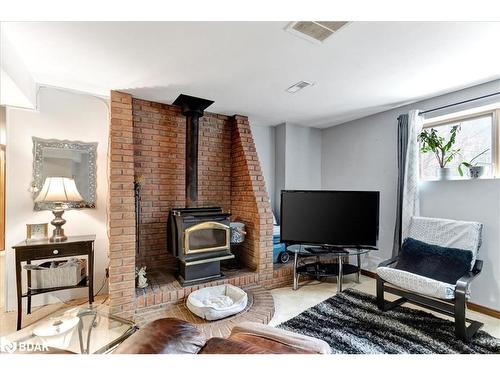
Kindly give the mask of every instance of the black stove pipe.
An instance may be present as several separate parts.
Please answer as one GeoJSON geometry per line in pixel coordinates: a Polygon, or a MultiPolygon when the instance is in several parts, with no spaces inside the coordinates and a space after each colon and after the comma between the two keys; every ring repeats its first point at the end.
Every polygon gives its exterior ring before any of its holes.
{"type": "Polygon", "coordinates": [[[185,169],[186,197],[186,207],[196,207],[198,199],[198,151],[199,129],[199,120],[200,116],[199,113],[193,112],[186,113],[186,165],[185,169]]]}
{"type": "Polygon", "coordinates": [[[198,159],[199,125],[199,118],[203,116],[205,109],[209,106],[214,103],[213,101],[181,94],[172,104],[182,106],[182,112],[186,117],[186,160],[185,175],[186,197],[186,207],[196,207],[198,199],[198,159]]]}

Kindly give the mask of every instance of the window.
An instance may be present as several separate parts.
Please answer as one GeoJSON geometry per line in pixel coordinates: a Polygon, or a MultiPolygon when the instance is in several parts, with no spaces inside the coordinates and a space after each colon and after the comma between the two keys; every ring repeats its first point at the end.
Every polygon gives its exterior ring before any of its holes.
{"type": "MultiPolygon", "coordinates": [[[[446,141],[450,139],[450,132],[454,127],[458,127],[455,143],[451,149],[458,151],[451,161],[446,164],[446,168],[450,168],[450,178],[454,179],[469,178],[468,167],[462,166],[463,177],[460,175],[458,167],[463,162],[468,162],[474,159],[473,165],[485,166],[482,178],[492,178],[497,174],[495,170],[498,166],[497,129],[498,116],[499,110],[491,111],[478,114],[452,118],[438,122],[432,120],[424,124],[424,130],[428,130],[435,129],[438,136],[443,137],[446,141]],[[475,159],[477,155],[482,154],[475,159]]],[[[434,180],[438,178],[440,167],[436,155],[432,152],[420,153],[420,171],[422,180],[434,180]]]]}

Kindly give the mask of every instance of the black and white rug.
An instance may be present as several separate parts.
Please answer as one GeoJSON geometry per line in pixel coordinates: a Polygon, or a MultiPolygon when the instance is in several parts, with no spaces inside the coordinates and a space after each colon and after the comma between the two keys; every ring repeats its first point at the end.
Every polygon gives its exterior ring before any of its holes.
{"type": "Polygon", "coordinates": [[[466,343],[456,338],[454,332],[454,323],[423,311],[400,306],[388,312],[382,312],[377,308],[375,297],[352,289],[348,289],[307,310],[299,315],[279,325],[278,327],[324,340],[331,346],[333,353],[359,354],[396,353],[423,354],[463,353],[500,353],[500,341],[482,330],[478,332],[470,343],[466,343]]]}

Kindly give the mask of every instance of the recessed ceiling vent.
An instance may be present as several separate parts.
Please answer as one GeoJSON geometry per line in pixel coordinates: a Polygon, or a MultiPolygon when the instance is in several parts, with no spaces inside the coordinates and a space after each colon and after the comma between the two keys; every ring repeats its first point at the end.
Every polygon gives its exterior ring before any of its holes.
{"type": "Polygon", "coordinates": [[[288,24],[285,30],[297,36],[307,40],[314,43],[321,43],[323,42],[334,33],[347,24],[349,22],[343,21],[295,21],[288,24]]]}
{"type": "Polygon", "coordinates": [[[287,88],[286,91],[290,93],[295,93],[304,88],[310,86],[314,84],[306,81],[300,81],[295,84],[287,88]]]}

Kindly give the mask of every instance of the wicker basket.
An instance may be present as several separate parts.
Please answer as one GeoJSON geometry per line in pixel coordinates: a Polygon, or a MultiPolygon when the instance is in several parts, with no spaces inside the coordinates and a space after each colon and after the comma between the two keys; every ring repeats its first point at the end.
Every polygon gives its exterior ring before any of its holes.
{"type": "Polygon", "coordinates": [[[86,276],[87,272],[87,261],[84,259],[74,259],[61,261],[47,262],[37,265],[35,269],[31,268],[31,289],[37,289],[52,288],[78,285],[86,276]],[[52,263],[54,267],[50,268],[52,263]]]}

